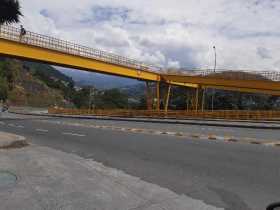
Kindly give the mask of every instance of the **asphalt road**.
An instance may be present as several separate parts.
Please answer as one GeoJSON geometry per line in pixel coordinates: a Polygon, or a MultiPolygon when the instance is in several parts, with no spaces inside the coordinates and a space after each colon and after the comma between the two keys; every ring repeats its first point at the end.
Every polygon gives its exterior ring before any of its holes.
{"type": "Polygon", "coordinates": [[[199,125],[201,126],[196,125],[178,124],[170,124],[139,122],[122,121],[108,120],[101,120],[89,119],[91,120],[83,119],[70,119],[64,118],[62,122],[81,123],[88,125],[103,125],[136,128],[149,129],[165,131],[181,132],[205,134],[205,135],[210,134],[220,135],[225,136],[230,136],[250,138],[264,139],[273,140],[280,140],[280,136],[279,135],[280,129],[263,129],[247,128],[229,127],[211,126],[199,125]]]}
{"type": "MultiPolygon", "coordinates": [[[[93,159],[108,166],[122,170],[129,174],[139,177],[144,180],[167,188],[179,194],[184,194],[212,205],[232,210],[255,210],[264,209],[267,204],[280,200],[280,148],[255,145],[186,139],[169,136],[152,135],[90,128],[50,123],[54,121],[70,121],[66,119],[27,118],[23,119],[11,119],[1,118],[0,130],[14,133],[25,136],[32,143],[46,146],[70,153],[74,153],[85,158],[93,159]]],[[[266,131],[255,129],[247,133],[260,134],[264,139],[266,131]]],[[[164,124],[166,125],[154,125],[164,129],[180,129],[175,126],[164,124]]],[[[232,132],[245,136],[247,131],[233,128],[232,132]]],[[[179,128],[194,130],[189,124],[179,128]]],[[[114,125],[125,126],[122,122],[114,121],[114,125]]],[[[135,127],[137,125],[129,121],[129,126],[135,127]]],[[[217,127],[215,132],[222,132],[221,128],[217,127]]],[[[278,137],[276,133],[272,133],[273,137],[278,137]]],[[[84,121],[85,124],[92,123],[88,121],[84,121]]],[[[197,130],[203,127],[195,126],[197,130]]]]}

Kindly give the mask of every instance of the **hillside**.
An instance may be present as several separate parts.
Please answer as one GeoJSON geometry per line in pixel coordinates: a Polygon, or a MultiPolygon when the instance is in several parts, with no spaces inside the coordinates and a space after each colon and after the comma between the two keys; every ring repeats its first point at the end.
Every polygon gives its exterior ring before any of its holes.
{"type": "Polygon", "coordinates": [[[72,78],[67,76],[59,71],[53,67],[49,65],[40,63],[37,63],[25,61],[23,63],[25,67],[27,67],[31,73],[39,75],[43,75],[42,74],[54,79],[63,81],[67,83],[73,83],[73,82],[72,78]]]}
{"type": "MultiPolygon", "coordinates": [[[[82,108],[94,107],[98,109],[118,109],[122,108],[137,109],[146,109],[145,84],[137,81],[132,85],[128,85],[124,82],[121,88],[115,89],[108,89],[110,85],[107,80],[102,82],[103,87],[96,87],[96,83],[93,82],[95,88],[88,86],[75,90],[74,88],[75,84],[71,77],[68,76],[48,65],[10,59],[0,57],[0,100],[5,100],[11,105],[23,106],[46,107],[55,105],[62,106],[82,108]]],[[[280,103],[279,98],[266,95],[241,93],[220,90],[216,90],[214,103],[215,109],[279,109],[280,103]]],[[[186,94],[186,89],[181,87],[173,87],[171,92],[170,105],[170,109],[186,109],[186,101],[188,98],[186,94]]],[[[226,78],[245,78],[265,80],[266,79],[258,75],[239,72],[225,72],[223,73],[217,73],[210,76],[226,78]]],[[[205,108],[211,110],[212,90],[207,90],[205,96],[205,108]]]]}
{"type": "Polygon", "coordinates": [[[73,69],[58,68],[59,71],[73,79],[76,85],[80,87],[93,86],[99,89],[103,89],[120,88],[126,86],[131,86],[139,83],[139,81],[131,79],[114,76],[101,74],[91,72],[72,70],[73,69]]]}
{"type": "Polygon", "coordinates": [[[52,105],[70,105],[71,103],[69,99],[69,96],[74,84],[71,78],[64,75],[51,66],[43,64],[28,62],[21,61],[13,59],[4,58],[0,58],[0,100],[6,100],[11,105],[23,106],[27,106],[46,107],[52,105]]]}

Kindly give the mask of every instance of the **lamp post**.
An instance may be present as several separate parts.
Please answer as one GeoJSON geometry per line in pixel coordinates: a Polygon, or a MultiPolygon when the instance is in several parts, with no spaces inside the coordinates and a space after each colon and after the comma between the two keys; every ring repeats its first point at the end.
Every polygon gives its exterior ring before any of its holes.
{"type": "Polygon", "coordinates": [[[95,107],[93,103],[94,103],[95,89],[94,87],[90,87],[89,90],[89,110],[91,110],[92,108],[96,108],[95,107]]]}
{"type": "MultiPolygon", "coordinates": [[[[213,47],[215,59],[214,64],[214,74],[216,71],[217,59],[216,48],[214,45],[213,47]]],[[[213,87],[212,92],[212,113],[214,110],[214,100],[215,94],[215,90],[213,87]]]]}
{"type": "Polygon", "coordinates": [[[213,46],[215,58],[214,69],[214,74],[216,71],[217,59],[216,48],[217,47],[213,46]]]}

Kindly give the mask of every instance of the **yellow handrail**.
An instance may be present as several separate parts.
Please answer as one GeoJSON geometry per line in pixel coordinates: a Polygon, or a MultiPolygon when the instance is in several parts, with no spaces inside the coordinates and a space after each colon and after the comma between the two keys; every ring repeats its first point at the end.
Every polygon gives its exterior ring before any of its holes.
{"type": "Polygon", "coordinates": [[[78,109],[51,108],[48,109],[49,113],[52,114],[80,115],[108,116],[131,117],[154,117],[182,119],[194,118],[207,119],[217,119],[240,120],[280,120],[280,111],[258,111],[236,110],[222,110],[211,112],[213,111],[172,111],[164,112],[166,111],[143,110],[125,110],[121,109],[115,110],[100,110],[78,109]]]}

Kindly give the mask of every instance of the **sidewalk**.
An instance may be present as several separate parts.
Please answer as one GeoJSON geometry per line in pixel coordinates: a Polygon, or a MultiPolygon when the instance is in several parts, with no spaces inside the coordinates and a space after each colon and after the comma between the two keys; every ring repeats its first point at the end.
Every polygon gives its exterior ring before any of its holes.
{"type": "MultiPolygon", "coordinates": [[[[44,147],[31,145],[20,149],[0,150],[0,194],[1,204],[0,209],[11,210],[21,209],[22,210],[43,210],[47,209],[52,210],[56,209],[65,210],[90,210],[94,209],[99,210],[158,210],[162,209],[175,210],[212,210],[219,209],[212,206],[207,205],[201,201],[182,195],[178,195],[171,191],[141,180],[139,178],[128,175],[123,172],[105,166],[92,160],[87,160],[73,154],[70,154],[44,147]]],[[[0,139],[6,134],[0,133],[0,139]]]]}

